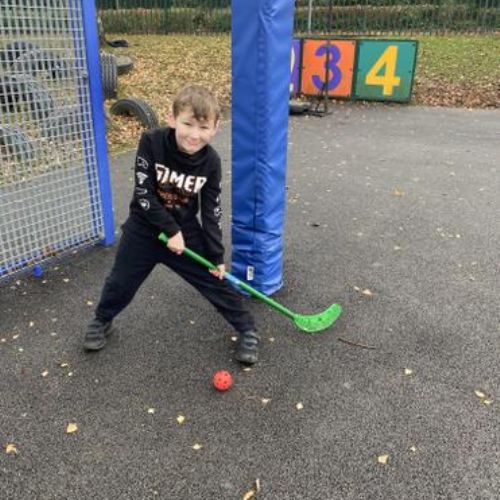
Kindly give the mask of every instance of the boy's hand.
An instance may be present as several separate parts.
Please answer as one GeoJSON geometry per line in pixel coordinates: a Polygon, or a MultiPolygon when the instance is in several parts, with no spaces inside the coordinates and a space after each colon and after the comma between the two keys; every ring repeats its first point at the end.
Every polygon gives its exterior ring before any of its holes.
{"type": "Polygon", "coordinates": [[[185,244],[181,230],[177,233],[168,239],[167,246],[171,251],[179,255],[183,253],[185,248],[185,244]]]}
{"type": "Polygon", "coordinates": [[[221,264],[217,266],[217,270],[209,270],[209,271],[213,276],[217,277],[221,280],[223,279],[225,271],[225,264],[221,264]]]}

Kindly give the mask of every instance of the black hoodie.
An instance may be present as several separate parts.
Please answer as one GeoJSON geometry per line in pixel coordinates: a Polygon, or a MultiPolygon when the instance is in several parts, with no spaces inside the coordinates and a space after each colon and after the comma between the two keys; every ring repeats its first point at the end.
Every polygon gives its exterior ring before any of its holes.
{"type": "Polygon", "coordinates": [[[134,230],[149,229],[148,233],[158,234],[162,231],[171,237],[181,230],[182,226],[195,219],[200,210],[207,256],[217,265],[224,262],[224,249],[222,244],[220,195],[221,191],[221,161],[216,151],[209,144],[193,155],[180,151],[177,146],[174,129],[166,128],[159,128],[142,133],[135,162],[135,181],[134,194],[130,206],[130,218],[125,224],[126,229],[134,230]]]}

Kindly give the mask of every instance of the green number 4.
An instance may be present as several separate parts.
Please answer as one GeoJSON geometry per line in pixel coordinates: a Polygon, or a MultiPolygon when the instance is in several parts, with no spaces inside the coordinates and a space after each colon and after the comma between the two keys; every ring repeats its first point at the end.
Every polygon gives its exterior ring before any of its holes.
{"type": "Polygon", "coordinates": [[[395,75],[398,50],[398,46],[392,45],[387,47],[380,57],[375,63],[366,75],[365,84],[368,85],[379,85],[383,87],[383,96],[389,96],[393,94],[393,88],[400,85],[401,79],[395,75]],[[380,74],[385,66],[385,72],[380,74]]]}

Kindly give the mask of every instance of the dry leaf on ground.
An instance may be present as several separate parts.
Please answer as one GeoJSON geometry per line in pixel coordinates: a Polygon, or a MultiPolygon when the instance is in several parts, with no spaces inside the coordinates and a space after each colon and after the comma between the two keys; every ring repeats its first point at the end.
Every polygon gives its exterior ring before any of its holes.
{"type": "Polygon", "coordinates": [[[15,444],[11,443],[8,443],[5,448],[6,455],[7,454],[17,454],[19,453],[15,444]]]}
{"type": "Polygon", "coordinates": [[[69,423],[67,424],[66,433],[69,433],[67,434],[75,433],[78,429],[77,424],[75,423],[69,423]]]}

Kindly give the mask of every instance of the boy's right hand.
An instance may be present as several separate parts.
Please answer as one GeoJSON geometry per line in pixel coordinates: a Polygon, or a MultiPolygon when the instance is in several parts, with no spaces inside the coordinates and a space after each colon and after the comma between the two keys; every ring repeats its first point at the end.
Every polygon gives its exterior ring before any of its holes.
{"type": "Polygon", "coordinates": [[[184,252],[185,248],[185,244],[181,230],[177,233],[168,239],[167,246],[171,251],[179,255],[180,255],[184,252]]]}

